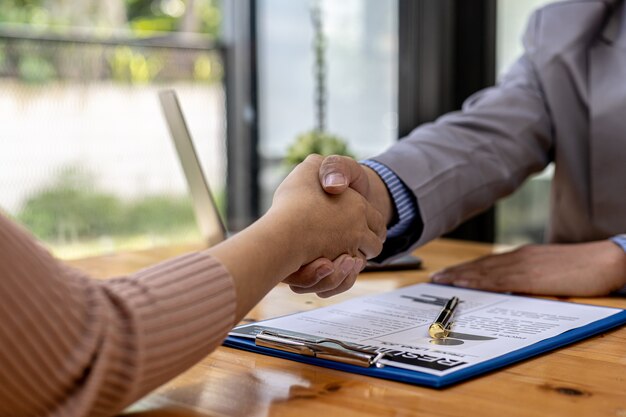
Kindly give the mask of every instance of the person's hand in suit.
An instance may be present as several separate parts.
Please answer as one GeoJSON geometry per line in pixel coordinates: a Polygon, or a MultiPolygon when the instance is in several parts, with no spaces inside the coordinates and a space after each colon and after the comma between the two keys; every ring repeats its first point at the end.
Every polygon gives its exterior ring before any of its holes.
{"type": "MultiPolygon", "coordinates": [[[[604,295],[626,286],[626,254],[610,240],[577,244],[561,244],[529,245],[508,253],[490,255],[474,261],[451,267],[433,274],[432,281],[439,283],[494,291],[552,295],[577,296],[593,296],[604,295]]],[[[320,167],[319,178],[326,192],[335,194],[343,192],[349,187],[359,192],[379,210],[388,224],[393,214],[392,201],[383,182],[374,171],[349,158],[333,156],[325,159],[320,167]]],[[[357,270],[342,269],[343,255],[333,261],[323,258],[317,259],[288,277],[285,281],[296,293],[315,292],[322,296],[330,296],[349,289],[356,281],[357,270]]]]}
{"type": "Polygon", "coordinates": [[[602,296],[626,286],[626,255],[622,249],[609,240],[577,244],[548,244],[528,245],[507,253],[489,255],[476,260],[451,267],[435,273],[431,278],[433,282],[453,285],[461,287],[503,292],[568,296],[602,296]]]}
{"type": "MultiPolygon", "coordinates": [[[[336,195],[342,194],[351,189],[362,195],[375,209],[381,213],[385,226],[391,221],[394,211],[391,198],[385,184],[376,172],[348,157],[333,155],[324,159],[316,176],[326,193],[336,195]]],[[[355,263],[350,256],[342,255],[333,260],[326,258],[319,258],[304,266],[284,280],[295,293],[315,293],[321,297],[329,297],[345,291],[351,288],[355,282],[358,274],[364,267],[364,263],[355,263]]]]}
{"type": "Polygon", "coordinates": [[[286,225],[291,224],[290,229],[297,241],[297,245],[301,248],[300,253],[305,256],[300,264],[307,264],[319,257],[334,258],[343,253],[355,259],[355,263],[360,267],[369,259],[375,257],[381,252],[386,233],[384,218],[378,210],[360,193],[352,189],[341,193],[328,193],[323,190],[316,178],[323,160],[320,155],[310,155],[302,164],[298,165],[280,185],[274,195],[272,205],[268,213],[271,218],[279,219],[281,231],[287,229],[286,225]]]}

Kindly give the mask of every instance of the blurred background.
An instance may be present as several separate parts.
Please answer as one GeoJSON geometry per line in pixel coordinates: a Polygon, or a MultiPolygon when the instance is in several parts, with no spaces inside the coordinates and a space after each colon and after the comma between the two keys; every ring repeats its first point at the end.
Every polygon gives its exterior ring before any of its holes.
{"type": "MultiPolygon", "coordinates": [[[[362,159],[382,151],[416,126],[455,108],[471,93],[494,82],[521,52],[520,38],[530,12],[547,1],[478,0],[2,0],[0,8],[0,209],[26,226],[61,257],[70,258],[200,241],[186,185],[158,103],[157,92],[168,87],[177,90],[207,178],[229,227],[237,231],[266,211],[275,188],[298,160],[311,151],[340,152],[362,159]]],[[[513,244],[541,241],[546,221],[551,172],[550,168],[494,208],[454,233],[455,237],[513,244]]]]}

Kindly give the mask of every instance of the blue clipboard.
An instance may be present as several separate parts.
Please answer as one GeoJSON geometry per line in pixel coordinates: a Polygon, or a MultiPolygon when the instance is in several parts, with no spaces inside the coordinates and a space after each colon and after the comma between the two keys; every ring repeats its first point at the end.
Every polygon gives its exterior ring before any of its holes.
{"type": "MultiPolygon", "coordinates": [[[[435,388],[443,388],[544,353],[585,339],[617,327],[626,324],[626,309],[610,316],[581,327],[567,331],[561,334],[505,354],[490,360],[441,376],[395,367],[387,365],[381,368],[371,367],[364,367],[287,352],[281,350],[257,346],[254,339],[248,338],[228,336],[224,342],[224,346],[314,365],[357,374],[435,388]]],[[[255,323],[262,326],[263,322],[255,323]]]]}

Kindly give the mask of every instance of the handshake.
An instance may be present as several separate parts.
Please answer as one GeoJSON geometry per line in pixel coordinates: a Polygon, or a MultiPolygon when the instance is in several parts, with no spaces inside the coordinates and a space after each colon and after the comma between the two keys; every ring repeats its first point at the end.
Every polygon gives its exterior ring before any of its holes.
{"type": "Polygon", "coordinates": [[[313,292],[322,297],[328,297],[346,291],[352,287],[359,272],[364,268],[366,260],[379,255],[386,237],[387,224],[391,221],[393,213],[392,203],[386,187],[378,175],[372,170],[347,157],[311,155],[292,171],[276,191],[268,217],[275,219],[273,229],[276,233],[285,233],[292,236],[290,240],[295,247],[300,267],[284,280],[296,294],[313,292]]]}

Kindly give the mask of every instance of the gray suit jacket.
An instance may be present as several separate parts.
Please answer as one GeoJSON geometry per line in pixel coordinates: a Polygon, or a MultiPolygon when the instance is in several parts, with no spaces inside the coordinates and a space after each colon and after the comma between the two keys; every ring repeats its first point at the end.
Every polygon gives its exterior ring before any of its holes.
{"type": "MultiPolygon", "coordinates": [[[[626,231],[626,30],[621,31],[623,2],[619,0],[578,0],[552,4],[536,11],[529,21],[523,40],[525,52],[498,85],[479,92],[467,99],[461,111],[445,115],[433,123],[420,126],[405,138],[374,159],[390,167],[416,195],[424,227],[421,236],[415,236],[410,243],[413,248],[441,235],[513,191],[531,174],[540,171],[551,161],[556,162],[551,197],[551,209],[547,240],[551,242],[581,242],[603,239],[626,231]]],[[[395,250],[405,250],[408,245],[400,244],[395,250]]]]}

